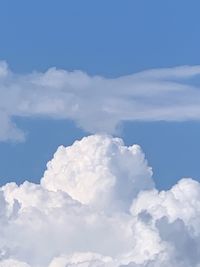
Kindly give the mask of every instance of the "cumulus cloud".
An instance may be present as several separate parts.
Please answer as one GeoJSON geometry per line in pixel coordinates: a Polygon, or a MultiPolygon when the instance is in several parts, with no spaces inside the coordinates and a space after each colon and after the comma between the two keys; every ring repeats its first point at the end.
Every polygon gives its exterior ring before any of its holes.
{"type": "Polygon", "coordinates": [[[0,188],[0,267],[129,267],[200,267],[200,183],[191,179],[182,179],[168,191],[159,191],[155,188],[152,178],[152,171],[147,162],[141,148],[137,145],[126,147],[121,139],[105,135],[96,135],[86,137],[69,147],[59,147],[53,158],[47,165],[47,169],[38,185],[27,181],[18,186],[14,183],[8,183],[0,188]]]}
{"type": "Polygon", "coordinates": [[[55,191],[62,190],[69,194],[70,196],[83,204],[88,204],[108,210],[115,209],[121,208],[122,210],[129,209],[130,203],[140,190],[153,188],[153,181],[150,179],[152,175],[152,171],[150,167],[148,167],[140,147],[136,145],[129,147],[124,146],[122,140],[118,138],[112,139],[107,136],[94,135],[87,138],[83,138],[80,142],[75,142],[73,146],[66,148],[62,146],[58,149],[53,158],[47,165],[47,169],[41,181],[42,186],[51,191],[55,191]]]}
{"type": "Polygon", "coordinates": [[[111,133],[115,132],[121,122],[138,120],[153,121],[163,120],[167,121],[200,120],[200,93],[198,83],[200,75],[200,66],[185,66],[162,69],[149,70],[115,78],[108,78],[100,76],[91,76],[82,71],[71,71],[53,68],[48,69],[46,72],[37,72],[21,75],[12,72],[9,68],[6,62],[0,61],[0,140],[24,140],[24,134],[13,122],[13,117],[46,117],[56,119],[69,119],[75,121],[78,126],[91,133],[111,133]]]}

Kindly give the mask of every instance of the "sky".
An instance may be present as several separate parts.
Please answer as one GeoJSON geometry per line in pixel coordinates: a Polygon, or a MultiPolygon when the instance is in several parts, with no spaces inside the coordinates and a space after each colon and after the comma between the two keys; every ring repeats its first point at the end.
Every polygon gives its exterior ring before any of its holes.
{"type": "Polygon", "coordinates": [[[199,161],[200,141],[200,31],[199,0],[100,0],[22,0],[18,1],[0,0],[0,226],[0,267],[191,267],[200,267],[200,168],[199,161]]]}
{"type": "MultiPolygon", "coordinates": [[[[52,67],[69,71],[80,70],[92,76],[99,75],[108,78],[114,78],[155,68],[167,68],[186,65],[198,65],[200,61],[200,56],[198,52],[200,44],[199,25],[200,20],[198,11],[200,6],[199,1],[162,1],[157,0],[147,1],[127,0],[124,5],[124,1],[61,1],[25,1],[15,2],[9,0],[0,2],[0,30],[1,34],[0,51],[0,59],[6,61],[13,72],[19,74],[27,74],[35,71],[43,72],[52,67]]],[[[200,176],[199,159],[199,145],[198,138],[200,130],[200,125],[198,121],[170,122],[126,122],[122,124],[123,129],[119,135],[123,137],[126,144],[139,143],[143,148],[154,171],[155,178],[158,188],[170,188],[180,177],[193,177],[197,180],[200,176]]],[[[16,117],[15,119],[27,135],[25,142],[10,142],[6,141],[0,143],[0,153],[1,167],[0,172],[1,184],[14,179],[18,182],[28,179],[35,181],[39,180],[46,166],[46,162],[50,159],[57,146],[61,144],[70,145],[75,140],[90,133],[80,128],[72,120],[51,120],[47,118],[33,117],[29,119],[16,117]]]]}

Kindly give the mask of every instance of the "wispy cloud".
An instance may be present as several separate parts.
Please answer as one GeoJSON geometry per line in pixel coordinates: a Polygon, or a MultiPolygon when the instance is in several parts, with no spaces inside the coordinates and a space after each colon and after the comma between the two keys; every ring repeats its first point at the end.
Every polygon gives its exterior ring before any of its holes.
{"type": "Polygon", "coordinates": [[[0,65],[0,140],[6,140],[10,139],[23,140],[24,136],[23,132],[14,125],[12,119],[14,117],[47,117],[57,119],[70,119],[75,121],[77,125],[89,132],[94,133],[100,132],[109,133],[115,132],[119,124],[124,121],[133,121],[137,120],[150,121],[156,121],[163,120],[167,121],[200,120],[200,90],[199,86],[200,72],[200,66],[184,66],[171,68],[148,70],[126,76],[111,79],[100,76],[91,76],[81,71],[68,72],[70,71],[51,68],[43,73],[37,72],[21,75],[12,72],[8,67],[7,63],[2,61],[0,65]]]}

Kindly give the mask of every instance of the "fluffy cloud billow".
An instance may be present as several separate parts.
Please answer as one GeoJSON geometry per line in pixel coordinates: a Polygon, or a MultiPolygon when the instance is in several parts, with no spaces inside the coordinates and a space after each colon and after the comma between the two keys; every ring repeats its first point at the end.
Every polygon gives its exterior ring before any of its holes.
{"type": "Polygon", "coordinates": [[[14,140],[23,141],[25,138],[24,132],[14,123],[14,118],[18,117],[37,118],[43,117],[55,119],[68,119],[72,120],[80,127],[90,133],[115,133],[122,121],[157,121],[161,120],[168,121],[200,120],[200,93],[199,88],[200,66],[184,66],[169,68],[157,69],[144,71],[114,78],[108,78],[98,75],[92,76],[82,71],[76,70],[71,72],[63,69],[50,68],[45,72],[34,72],[27,74],[18,74],[11,71],[6,62],[0,60],[0,141],[14,140]]]}
{"type": "Polygon", "coordinates": [[[152,177],[152,170],[149,166],[141,149],[137,144],[126,148],[121,139],[105,135],[92,135],[81,140],[68,147],[59,147],[51,161],[47,165],[47,169],[38,185],[27,181],[18,186],[14,183],[8,183],[0,188],[0,267],[129,267],[200,267],[200,183],[191,179],[182,179],[168,191],[158,191],[155,187],[152,177]]]}

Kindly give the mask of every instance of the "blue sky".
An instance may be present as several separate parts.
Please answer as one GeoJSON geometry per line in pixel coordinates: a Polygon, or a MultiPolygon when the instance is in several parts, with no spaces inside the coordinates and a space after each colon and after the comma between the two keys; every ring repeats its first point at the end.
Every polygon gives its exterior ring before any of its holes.
{"type": "MultiPolygon", "coordinates": [[[[199,12],[200,8],[200,2],[193,0],[146,1],[138,0],[116,1],[112,0],[108,1],[63,1],[56,0],[14,1],[7,0],[0,2],[0,31],[1,35],[0,50],[0,59],[6,60],[13,72],[25,75],[33,71],[42,72],[53,66],[70,71],[79,69],[86,72],[90,75],[100,75],[108,78],[112,78],[154,68],[162,68],[186,65],[196,65],[200,63],[200,56],[199,52],[200,42],[199,26],[200,22],[199,12]]],[[[156,183],[159,188],[168,188],[181,178],[190,176],[196,179],[200,178],[199,155],[199,141],[200,125],[199,121],[175,122],[165,122],[131,122],[122,124],[123,130],[121,134],[126,144],[138,143],[142,146],[153,169],[156,183]]],[[[25,143],[11,142],[0,142],[0,154],[1,166],[0,170],[1,184],[14,180],[19,183],[26,179],[38,182],[44,170],[47,160],[51,159],[52,155],[59,144],[69,145],[76,139],[88,134],[87,132],[78,128],[74,122],[67,120],[53,120],[42,118],[21,118],[15,117],[15,123],[28,134],[25,143]]]]}

